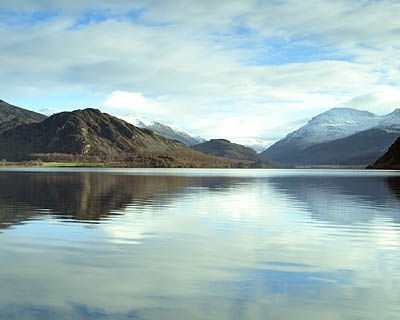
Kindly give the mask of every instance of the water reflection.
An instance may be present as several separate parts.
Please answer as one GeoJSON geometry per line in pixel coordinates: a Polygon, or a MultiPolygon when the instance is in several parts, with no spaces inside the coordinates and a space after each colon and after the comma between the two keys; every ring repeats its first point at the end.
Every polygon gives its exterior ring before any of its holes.
{"type": "Polygon", "coordinates": [[[0,228],[28,220],[38,216],[51,214],[58,218],[75,219],[80,221],[93,222],[106,218],[111,215],[121,214],[121,210],[129,205],[142,206],[150,205],[155,201],[160,205],[171,201],[181,193],[187,193],[196,188],[204,188],[220,192],[226,189],[232,188],[249,180],[235,177],[218,177],[152,176],[109,174],[104,173],[72,172],[51,173],[41,172],[2,172],[0,176],[0,228]]]}
{"type": "Polygon", "coordinates": [[[388,177],[384,180],[386,180],[386,182],[390,188],[394,195],[396,195],[397,198],[400,198],[400,178],[398,177],[388,177]]]}
{"type": "Polygon", "coordinates": [[[218,175],[213,171],[196,174],[155,174],[89,172],[0,172],[0,218],[3,229],[0,233],[0,319],[290,319],[294,318],[317,319],[395,319],[399,316],[400,268],[399,180],[393,175],[284,171],[227,171],[218,175]]]}
{"type": "Polygon", "coordinates": [[[400,177],[364,176],[347,176],[339,175],[338,177],[314,176],[295,175],[291,176],[270,177],[269,181],[272,187],[280,193],[291,199],[304,207],[304,209],[313,219],[345,225],[350,224],[359,224],[371,222],[377,217],[390,218],[395,224],[400,223],[400,202],[398,201],[400,189],[400,177]]]}

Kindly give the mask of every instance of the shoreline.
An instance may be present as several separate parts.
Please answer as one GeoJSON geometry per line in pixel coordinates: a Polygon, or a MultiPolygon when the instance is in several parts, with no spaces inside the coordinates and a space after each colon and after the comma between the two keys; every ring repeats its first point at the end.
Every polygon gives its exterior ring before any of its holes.
{"type": "Polygon", "coordinates": [[[367,170],[367,165],[313,165],[309,166],[267,167],[264,168],[235,166],[142,166],[132,163],[110,162],[49,162],[33,161],[11,162],[4,162],[0,162],[0,169],[5,168],[145,168],[149,169],[153,168],[168,169],[210,169],[283,169],[288,170],[305,169],[316,170],[320,169],[335,170],[367,170]]]}

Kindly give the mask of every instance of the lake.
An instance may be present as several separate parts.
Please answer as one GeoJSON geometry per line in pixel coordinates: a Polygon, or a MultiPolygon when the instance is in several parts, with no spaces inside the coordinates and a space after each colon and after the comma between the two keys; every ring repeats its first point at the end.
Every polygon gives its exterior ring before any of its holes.
{"type": "Polygon", "coordinates": [[[1,169],[0,175],[0,319],[219,319],[400,319],[400,172],[391,171],[335,170],[274,170],[82,169],[1,169]]]}

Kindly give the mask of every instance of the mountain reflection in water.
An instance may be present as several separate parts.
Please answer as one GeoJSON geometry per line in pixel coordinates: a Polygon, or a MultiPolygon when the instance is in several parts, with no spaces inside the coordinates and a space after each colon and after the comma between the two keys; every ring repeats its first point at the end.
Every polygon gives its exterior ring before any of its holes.
{"type": "Polygon", "coordinates": [[[232,187],[238,183],[242,183],[249,179],[241,179],[233,177],[191,177],[169,176],[150,176],[79,172],[50,173],[46,172],[33,173],[21,172],[13,172],[5,174],[0,174],[0,228],[6,226],[34,218],[38,215],[47,214],[53,215],[57,218],[74,219],[85,222],[97,222],[111,215],[120,214],[120,210],[130,205],[141,207],[156,202],[160,205],[169,201],[181,193],[190,192],[190,188],[205,188],[221,190],[232,187]]]}
{"type": "Polygon", "coordinates": [[[316,319],[397,319],[400,315],[398,300],[400,293],[400,175],[396,172],[321,170],[34,170],[0,170],[0,319],[117,319],[316,319]]]}
{"type": "Polygon", "coordinates": [[[345,224],[366,223],[371,221],[378,216],[389,218],[396,223],[400,223],[400,203],[398,200],[400,193],[400,177],[358,176],[347,176],[345,175],[327,178],[326,176],[298,176],[271,177],[269,180],[270,185],[280,193],[297,202],[297,205],[304,206],[307,213],[314,219],[329,222],[336,224],[345,224]]]}

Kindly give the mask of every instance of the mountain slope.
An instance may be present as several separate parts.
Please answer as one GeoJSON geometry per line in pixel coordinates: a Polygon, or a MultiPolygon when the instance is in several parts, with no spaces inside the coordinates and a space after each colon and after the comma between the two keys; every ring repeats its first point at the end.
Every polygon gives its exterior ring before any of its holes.
{"type": "Polygon", "coordinates": [[[372,165],[368,166],[369,169],[400,169],[400,138],[398,138],[390,147],[388,151],[382,156],[372,165]]]}
{"type": "Polygon", "coordinates": [[[126,117],[126,121],[140,128],[148,129],[153,131],[158,134],[166,138],[176,140],[181,142],[188,146],[190,146],[201,143],[207,141],[200,137],[194,136],[184,131],[162,123],[155,121],[148,121],[138,118],[126,117]]]}
{"type": "Polygon", "coordinates": [[[357,166],[361,165],[366,166],[374,161],[384,153],[395,140],[399,137],[400,133],[390,132],[379,129],[371,129],[350,136],[345,138],[339,139],[329,142],[314,145],[298,151],[296,155],[296,162],[289,163],[293,165],[300,163],[304,165],[336,165],[357,166]]]}
{"type": "Polygon", "coordinates": [[[8,103],[2,100],[0,100],[0,121],[8,121],[17,118],[21,120],[23,120],[35,122],[39,122],[45,119],[47,117],[41,114],[8,104],[8,103]]]}
{"type": "Polygon", "coordinates": [[[311,119],[306,125],[291,133],[279,142],[289,144],[294,144],[302,148],[313,144],[331,141],[349,136],[355,133],[373,128],[379,123],[379,117],[370,112],[347,108],[334,108],[311,119]]]}
{"type": "Polygon", "coordinates": [[[149,130],[136,127],[122,120],[94,109],[87,109],[70,112],[64,112],[56,114],[39,123],[26,124],[4,132],[0,134],[0,158],[12,161],[31,159],[33,155],[47,156],[51,154],[63,154],[77,156],[81,159],[86,160],[94,157],[102,161],[112,161],[129,163],[134,166],[201,166],[234,166],[236,162],[225,159],[207,156],[191,149],[180,142],[162,137],[149,130]]]}
{"type": "Polygon", "coordinates": [[[21,124],[32,123],[43,121],[47,116],[15,106],[8,103],[0,99],[0,132],[16,127],[21,124]]]}
{"type": "Polygon", "coordinates": [[[378,116],[372,113],[348,108],[335,108],[319,115],[310,120],[306,125],[288,135],[283,139],[279,141],[263,152],[262,151],[261,156],[286,165],[306,165],[345,164],[366,164],[374,156],[378,157],[384,153],[390,145],[400,134],[400,110],[396,110],[388,115],[382,116],[378,116]],[[376,142],[376,146],[372,146],[365,138],[376,142]],[[352,147],[351,143],[357,144],[352,147]],[[364,135],[357,135],[364,132],[364,135]]]}

